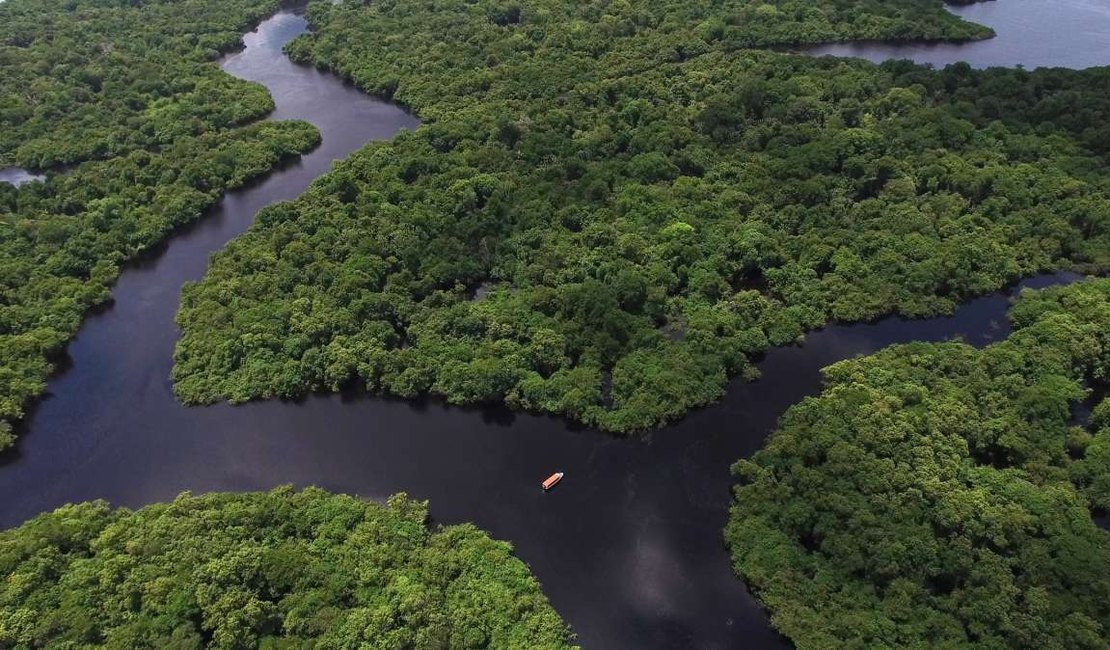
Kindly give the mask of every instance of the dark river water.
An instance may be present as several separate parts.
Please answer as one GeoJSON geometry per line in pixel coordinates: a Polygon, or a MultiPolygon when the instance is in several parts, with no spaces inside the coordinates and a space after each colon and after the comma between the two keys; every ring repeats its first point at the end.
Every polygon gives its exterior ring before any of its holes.
{"type": "MultiPolygon", "coordinates": [[[[819,389],[822,366],[897,342],[961,338],[980,345],[1007,335],[1006,293],[970,301],[951,317],[914,321],[892,318],[873,324],[828,328],[810,335],[805,346],[771,350],[762,365],[764,377],[755,383],[733,382],[721,404],[701,410],[644,440],[619,439],[548,417],[363,397],[317,396],[298,403],[269,402],[185,409],[175,401],[169,380],[180,286],[203,275],[209,254],[246,229],[261,206],[297,196],[332,163],[368,141],[388,138],[400,129],[417,127],[418,121],[395,106],[366,97],[331,76],[291,64],[280,52],[280,46],[305,28],[303,19],[286,11],[245,37],[246,49],[223,60],[227,72],[266,84],[277,102],[274,119],[301,118],[315,123],[324,134],[321,147],[260,183],[228,195],[217,210],[147,260],[126,270],[114,290],[114,305],[90,317],[69,348],[70,364],[49,383],[49,396],[32,412],[16,450],[0,459],[0,525],[7,527],[67,502],[101,498],[130,507],[172,498],[182,491],[259,490],[290,482],[381,499],[400,490],[431,502],[432,517],[443,523],[470,521],[513,544],[519,556],[531,566],[557,609],[589,648],[762,648],[787,646],[730,568],[722,537],[729,499],[729,464],[759,448],[783,410],[819,389]],[[542,493],[538,483],[556,469],[567,472],[565,481],[551,493],[542,493]]],[[[1031,287],[1075,279],[1066,274],[1027,281],[1031,287]]]]}
{"type": "Polygon", "coordinates": [[[962,6],[950,6],[950,11],[969,21],[993,27],[996,38],[964,44],[940,43],[889,43],[873,42],[824,45],[806,49],[808,54],[858,57],[877,62],[889,59],[908,59],[941,67],[959,61],[967,61],[974,67],[1004,66],[1085,68],[1110,64],[1110,0],[993,0],[962,6]]]}

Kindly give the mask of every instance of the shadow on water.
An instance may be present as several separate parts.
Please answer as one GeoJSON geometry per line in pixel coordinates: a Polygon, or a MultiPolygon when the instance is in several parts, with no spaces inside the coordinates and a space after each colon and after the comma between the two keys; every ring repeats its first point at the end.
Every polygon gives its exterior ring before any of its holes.
{"type": "MultiPolygon", "coordinates": [[[[294,403],[270,402],[186,409],[175,401],[169,377],[177,332],[174,319],[182,283],[202,277],[209,254],[246,229],[261,207],[297,196],[333,163],[368,141],[386,139],[419,123],[399,107],[369,98],[325,73],[291,64],[281,53],[282,45],[305,29],[304,19],[285,10],[245,37],[246,47],[221,61],[227,72],[266,84],[276,100],[274,119],[309,118],[324,134],[319,148],[257,184],[228,194],[213,214],[171,240],[159,255],[127,270],[116,285],[112,307],[91,316],[69,347],[70,368],[50,381],[50,394],[28,419],[17,452],[0,462],[0,525],[10,526],[67,502],[101,498],[130,507],[172,498],[182,491],[259,490],[290,482],[381,499],[399,490],[430,501],[432,514],[439,523],[470,521],[511,543],[544,584],[545,591],[587,647],[785,647],[742,582],[733,576],[721,537],[729,499],[729,464],[756,451],[787,406],[820,389],[820,368],[843,358],[868,353],[895,342],[960,337],[979,346],[1007,335],[1008,292],[973,300],[948,317],[914,321],[892,318],[865,325],[834,326],[810,334],[805,345],[769,351],[760,382],[732,382],[722,403],[699,411],[643,441],[614,438],[549,417],[492,409],[449,408],[433,400],[411,401],[319,394],[294,403]],[[558,469],[568,475],[555,491],[543,493],[538,482],[558,469]]],[[[1061,274],[1023,282],[1026,287],[1073,280],[1077,275],[1061,274]]]]}

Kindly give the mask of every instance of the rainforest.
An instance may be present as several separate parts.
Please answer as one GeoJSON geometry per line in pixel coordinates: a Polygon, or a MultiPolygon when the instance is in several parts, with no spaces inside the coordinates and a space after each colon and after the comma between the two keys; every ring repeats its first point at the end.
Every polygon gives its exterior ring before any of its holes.
{"type": "MultiPolygon", "coordinates": [[[[937,66],[806,55],[812,45],[883,43],[960,47],[1004,37],[1005,24],[964,20],[975,0],[427,0],[227,0],[0,0],[0,493],[0,647],[255,648],[880,647],[1107,648],[1110,635],[1110,279],[1110,68],[937,66]]],[[[1110,12],[1084,0],[1059,0],[1056,11],[1110,32],[1110,12]]],[[[994,0],[987,14],[1016,15],[1048,0],[994,0]]],[[[1036,38],[1084,41],[1045,24],[1036,38]]]]}
{"type": "Polygon", "coordinates": [[[284,647],[361,648],[431,647],[570,648],[566,629],[522,563],[511,556],[510,547],[466,525],[430,529],[425,504],[395,494],[382,506],[313,489],[297,492],[287,487],[267,493],[182,495],[172,502],[130,511],[95,502],[63,508],[0,534],[0,569],[7,578],[0,594],[0,642],[6,647],[280,648],[284,647]]]}
{"type": "Polygon", "coordinates": [[[950,312],[958,302],[1035,272],[1063,268],[1104,270],[1110,259],[1103,156],[1110,150],[1108,71],[972,70],[966,65],[935,71],[911,65],[811,58],[745,48],[846,38],[986,36],[943,12],[940,3],[827,3],[823,12],[806,3],[538,3],[510,11],[497,3],[444,2],[421,8],[406,3],[311,5],[308,15],[314,31],[289,45],[291,57],[319,65],[411,107],[428,122],[422,129],[354,154],[298,200],[264,211],[253,230],[217,256],[205,280],[184,292],[174,375],[178,393],[186,402],[296,396],[355,385],[408,397],[431,393],[455,403],[505,402],[514,408],[551,412],[618,433],[648,430],[719,398],[730,377],[757,375],[752,362],[770,346],[789,344],[829,321],[862,321],[892,313],[919,316],[950,312]]]}
{"type": "Polygon", "coordinates": [[[304,122],[256,122],[274,107],[265,88],[236,80],[209,63],[219,52],[236,46],[243,28],[277,8],[275,3],[250,0],[220,4],[192,1],[154,3],[139,10],[123,4],[88,0],[63,3],[46,0],[18,1],[0,6],[0,168],[14,163],[31,169],[54,170],[45,180],[20,187],[0,184],[0,449],[13,443],[12,424],[20,420],[28,403],[40,394],[61,352],[90,309],[106,302],[121,265],[153,247],[174,229],[199,218],[229,188],[238,187],[319,142],[315,128],[304,122]]]}
{"type": "Polygon", "coordinates": [[[1104,512],[1110,505],[1110,398],[1096,401],[1088,422],[1076,422],[1072,406],[1110,378],[1110,280],[1097,280],[1023,296],[1009,313],[1016,330],[1009,338],[979,350],[959,342],[894,346],[872,356],[840,362],[825,369],[825,390],[788,410],[765,448],[732,468],[740,479],[726,534],[736,568],[771,609],[775,625],[801,647],[1024,647],[1105,648],[1110,627],[1110,535],[1091,520],[1091,509],[1104,512]]]}

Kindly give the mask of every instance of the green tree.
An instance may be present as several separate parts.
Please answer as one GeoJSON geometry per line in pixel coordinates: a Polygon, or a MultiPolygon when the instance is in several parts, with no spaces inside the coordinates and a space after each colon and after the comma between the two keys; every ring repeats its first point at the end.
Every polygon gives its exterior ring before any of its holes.
{"type": "Polygon", "coordinates": [[[1007,340],[979,349],[960,343],[902,345],[827,367],[825,390],[787,410],[765,448],[732,468],[739,481],[725,534],[736,569],[772,613],[772,623],[800,647],[1019,647],[1106,648],[1110,625],[1110,534],[1093,523],[1090,508],[1106,510],[1105,489],[1110,473],[1104,450],[1106,402],[1097,407],[1089,425],[1094,434],[1078,434],[1071,422],[1071,407],[1087,394],[1086,384],[1105,385],[1110,364],[1110,280],[1100,279],[1023,295],[1010,314],[1016,330],[1007,340]]]}
{"type": "Polygon", "coordinates": [[[135,510],[111,509],[103,502],[69,505],[0,534],[0,572],[6,577],[0,592],[0,644],[6,647],[251,648],[324,647],[569,648],[571,636],[525,566],[504,542],[495,541],[469,524],[429,528],[426,505],[398,494],[382,505],[312,489],[297,492],[287,486],[268,493],[182,495],[172,502],[135,510]]]}

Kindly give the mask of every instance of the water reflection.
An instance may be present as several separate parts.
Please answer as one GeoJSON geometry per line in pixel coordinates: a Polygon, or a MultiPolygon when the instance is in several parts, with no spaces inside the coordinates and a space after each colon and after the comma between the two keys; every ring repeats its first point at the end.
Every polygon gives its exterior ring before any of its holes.
{"type": "Polygon", "coordinates": [[[950,11],[969,21],[993,27],[996,38],[963,44],[947,43],[899,43],[861,42],[823,45],[803,50],[813,56],[828,55],[863,58],[877,63],[891,59],[907,59],[940,67],[963,60],[978,68],[995,66],[1054,67],[1083,68],[1108,65],[1110,60],[1110,3],[1105,0],[1007,0],[981,2],[960,6],[951,6],[950,11]]]}
{"type": "MultiPolygon", "coordinates": [[[[320,128],[324,141],[317,150],[254,186],[229,194],[212,215],[172,240],[160,255],[128,268],[114,289],[112,307],[90,318],[70,347],[71,367],[50,381],[50,395],[28,420],[17,450],[0,462],[0,525],[9,526],[66,502],[100,498],[131,507],[171,498],[181,491],[258,490],[289,482],[380,499],[399,490],[431,500],[433,517],[442,522],[470,521],[511,543],[538,576],[557,610],[574,626],[584,647],[725,648],[786,646],[742,582],[733,575],[721,537],[729,500],[729,464],[759,448],[785,408],[820,389],[821,368],[842,358],[869,353],[895,342],[960,337],[979,346],[1007,335],[1007,293],[972,300],[951,317],[914,321],[892,318],[872,324],[829,328],[809,335],[806,345],[771,350],[762,364],[763,378],[755,383],[733,382],[721,404],[699,411],[643,441],[620,439],[572,426],[558,419],[495,409],[455,409],[433,401],[417,402],[340,395],[314,396],[299,402],[264,402],[235,407],[184,408],[175,401],[169,378],[176,332],[174,319],[182,283],[202,277],[210,253],[247,228],[260,207],[296,196],[333,163],[368,141],[387,138],[418,121],[395,106],[371,99],[326,74],[293,65],[279,53],[282,44],[305,29],[302,17],[282,12],[246,37],[246,49],[224,60],[225,70],[268,85],[277,102],[276,118],[307,118],[320,128]],[[568,474],[557,490],[544,494],[538,482],[558,468],[568,474]]],[[[1065,273],[1024,283],[1033,286],[1075,279],[1065,273]]]]}
{"type": "Polygon", "coordinates": [[[0,168],[0,183],[7,183],[18,187],[26,183],[45,180],[45,175],[35,174],[29,172],[24,169],[17,167],[0,168]]]}

